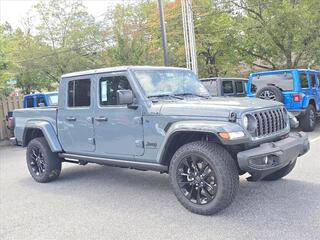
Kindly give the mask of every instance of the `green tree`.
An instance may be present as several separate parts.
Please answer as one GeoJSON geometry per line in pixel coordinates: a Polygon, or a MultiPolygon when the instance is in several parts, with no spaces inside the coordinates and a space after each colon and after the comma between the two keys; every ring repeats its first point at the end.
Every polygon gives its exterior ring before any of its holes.
{"type": "Polygon", "coordinates": [[[319,57],[315,52],[319,50],[320,28],[320,5],[318,0],[298,1],[300,0],[262,0],[258,1],[252,0],[235,0],[228,6],[229,10],[236,16],[238,31],[238,48],[242,53],[247,62],[259,67],[268,69],[287,68],[307,67],[320,66],[319,57]]]}

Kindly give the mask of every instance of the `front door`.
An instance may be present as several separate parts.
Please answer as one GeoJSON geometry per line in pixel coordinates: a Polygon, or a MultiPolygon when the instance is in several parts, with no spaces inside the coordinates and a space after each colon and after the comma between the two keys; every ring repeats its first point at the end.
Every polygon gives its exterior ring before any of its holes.
{"type": "Polygon", "coordinates": [[[93,89],[93,78],[89,76],[84,77],[78,77],[63,81],[61,88],[63,99],[59,100],[58,123],[58,136],[64,150],[68,153],[86,154],[95,151],[94,138],[94,133],[92,113],[93,105],[93,99],[92,95],[93,89]]]}
{"type": "Polygon", "coordinates": [[[126,73],[110,73],[108,74],[104,74],[98,75],[97,85],[98,93],[97,105],[94,114],[95,142],[96,140],[96,154],[112,158],[132,159],[132,157],[139,155],[143,155],[144,151],[143,144],[143,136],[142,113],[141,107],[138,104],[135,108],[124,105],[119,105],[117,99],[117,90],[132,89],[127,77],[126,73]]]}

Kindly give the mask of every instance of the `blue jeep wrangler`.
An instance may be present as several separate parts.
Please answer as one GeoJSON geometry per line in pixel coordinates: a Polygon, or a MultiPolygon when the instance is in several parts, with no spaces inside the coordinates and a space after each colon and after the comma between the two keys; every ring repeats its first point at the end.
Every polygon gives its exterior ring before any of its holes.
{"type": "Polygon", "coordinates": [[[288,111],[297,117],[300,123],[300,127],[305,131],[313,131],[315,127],[317,114],[320,114],[320,72],[316,70],[302,69],[289,69],[285,70],[280,70],[264,72],[258,72],[250,74],[247,89],[249,97],[255,97],[282,102],[283,102],[288,111]]]}

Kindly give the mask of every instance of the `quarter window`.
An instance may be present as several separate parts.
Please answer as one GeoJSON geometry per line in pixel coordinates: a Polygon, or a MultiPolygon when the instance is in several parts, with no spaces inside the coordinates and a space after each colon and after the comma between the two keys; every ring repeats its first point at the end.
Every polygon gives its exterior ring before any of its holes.
{"type": "Polygon", "coordinates": [[[316,78],[315,74],[310,74],[311,86],[312,88],[316,88],[317,84],[316,82],[316,78]]]}
{"type": "Polygon", "coordinates": [[[100,105],[104,106],[111,105],[119,105],[117,99],[117,91],[120,90],[131,90],[131,88],[128,79],[124,76],[114,76],[110,77],[104,77],[100,79],[99,83],[100,101],[100,105]]]}
{"type": "Polygon", "coordinates": [[[308,88],[308,84],[307,75],[306,73],[300,73],[300,78],[301,88],[308,88]]]}
{"type": "Polygon", "coordinates": [[[239,94],[244,94],[245,90],[244,87],[244,83],[241,81],[236,81],[235,83],[236,93],[239,94]]]}
{"type": "Polygon", "coordinates": [[[91,93],[90,88],[91,84],[90,79],[83,79],[81,80],[74,80],[69,82],[68,85],[68,106],[71,107],[85,107],[90,106],[90,97],[91,93]]]}

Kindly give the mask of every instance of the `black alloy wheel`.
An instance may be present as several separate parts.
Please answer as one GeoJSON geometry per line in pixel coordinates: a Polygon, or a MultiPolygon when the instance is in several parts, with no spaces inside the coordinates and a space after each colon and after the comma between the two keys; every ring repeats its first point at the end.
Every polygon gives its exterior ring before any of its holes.
{"type": "Polygon", "coordinates": [[[213,169],[208,162],[201,157],[195,154],[193,154],[186,157],[181,161],[177,170],[177,181],[181,191],[188,200],[196,204],[202,205],[206,204],[210,202],[215,198],[217,191],[218,185],[216,177],[213,169]]]}
{"type": "Polygon", "coordinates": [[[36,176],[40,176],[41,177],[45,172],[47,167],[42,153],[39,147],[33,146],[31,150],[31,157],[30,162],[31,168],[33,172],[36,176]]]}

